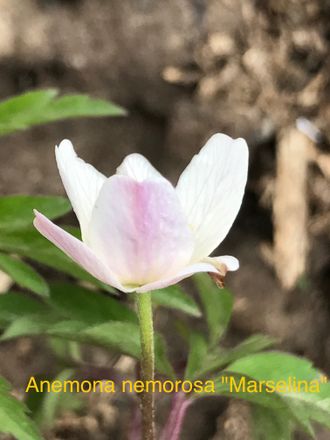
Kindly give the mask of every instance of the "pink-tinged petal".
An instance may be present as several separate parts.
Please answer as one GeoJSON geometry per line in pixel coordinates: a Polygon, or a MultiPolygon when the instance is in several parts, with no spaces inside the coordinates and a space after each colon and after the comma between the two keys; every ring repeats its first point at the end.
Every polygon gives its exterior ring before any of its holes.
{"type": "Polygon", "coordinates": [[[117,169],[117,174],[126,176],[130,177],[135,180],[141,182],[145,180],[151,180],[160,178],[161,179],[165,179],[151,164],[142,154],[134,153],[127,156],[122,163],[117,169]]]}
{"type": "Polygon", "coordinates": [[[164,179],[148,180],[139,182],[129,177],[116,175],[109,178],[102,188],[94,209],[87,237],[87,243],[94,251],[117,275],[122,284],[138,287],[142,285],[176,273],[189,263],[193,248],[193,238],[186,221],[175,191],[171,184],[164,179]]]}
{"type": "Polygon", "coordinates": [[[54,148],[58,167],[64,187],[79,221],[83,239],[85,238],[85,234],[88,226],[93,208],[101,188],[106,179],[104,175],[99,172],[91,165],[79,158],[75,152],[72,143],[68,140],[63,140],[58,147],[54,148]]]}
{"type": "Polygon", "coordinates": [[[177,283],[184,279],[189,277],[196,273],[203,272],[219,273],[218,272],[214,265],[206,263],[196,263],[185,268],[179,272],[174,276],[170,277],[154,282],[146,284],[136,290],[137,293],[152,291],[157,289],[161,289],[163,288],[177,283]]]}
{"type": "Polygon", "coordinates": [[[237,215],[241,205],[247,178],[248,162],[248,148],[246,142],[241,138],[235,139],[223,134],[217,134],[211,137],[199,153],[192,160],[180,177],[177,187],[177,192],[190,226],[194,232],[196,240],[196,245],[192,261],[199,261],[208,256],[224,239],[231,227],[237,215]]]}
{"type": "Polygon", "coordinates": [[[79,265],[96,278],[105,283],[124,291],[131,291],[134,289],[125,289],[119,282],[116,276],[105,266],[103,262],[98,259],[90,248],[84,243],[53,223],[46,217],[39,212],[35,211],[34,225],[38,231],[79,265]]]}

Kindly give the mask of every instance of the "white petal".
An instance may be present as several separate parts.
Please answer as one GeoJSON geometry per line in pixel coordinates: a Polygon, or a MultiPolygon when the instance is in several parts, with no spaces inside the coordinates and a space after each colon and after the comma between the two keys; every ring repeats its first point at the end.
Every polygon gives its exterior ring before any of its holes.
{"type": "Polygon", "coordinates": [[[235,271],[239,269],[239,260],[236,258],[232,256],[226,256],[209,257],[203,260],[209,263],[214,265],[215,267],[219,267],[219,265],[225,265],[227,271],[235,271]]]}
{"type": "Polygon", "coordinates": [[[95,169],[92,165],[86,163],[78,157],[74,150],[72,143],[68,140],[63,140],[58,147],[55,148],[56,160],[63,184],[80,224],[83,239],[84,239],[94,205],[102,186],[106,179],[106,177],[95,169]]]}
{"type": "Polygon", "coordinates": [[[122,163],[117,169],[117,174],[126,176],[130,177],[135,180],[141,182],[147,179],[164,178],[151,164],[142,154],[134,153],[127,156],[122,163]]]}
{"type": "Polygon", "coordinates": [[[119,282],[116,276],[111,272],[109,268],[104,265],[87,245],[53,223],[43,215],[35,210],[35,214],[34,225],[39,232],[73,260],[96,278],[105,283],[124,291],[127,291],[119,282]]]}
{"type": "Polygon", "coordinates": [[[175,191],[171,184],[164,179],[150,180],[139,182],[129,177],[116,175],[109,178],[102,188],[94,209],[87,238],[88,243],[95,252],[117,275],[122,284],[136,287],[176,273],[189,263],[193,249],[193,238],[187,224],[175,191]]]}
{"type": "Polygon", "coordinates": [[[194,232],[196,240],[196,245],[192,261],[197,261],[206,257],[224,240],[236,217],[241,205],[247,178],[248,160],[248,148],[245,140],[240,138],[235,140],[225,134],[216,134],[210,138],[199,154],[195,156],[180,177],[177,187],[177,192],[190,226],[194,232]]]}
{"type": "Polygon", "coordinates": [[[219,273],[212,263],[211,264],[200,262],[202,263],[196,263],[192,265],[188,266],[180,271],[174,276],[167,278],[154,282],[146,284],[136,290],[136,292],[141,293],[163,288],[177,283],[186,278],[191,276],[196,273],[203,272],[219,273]]]}

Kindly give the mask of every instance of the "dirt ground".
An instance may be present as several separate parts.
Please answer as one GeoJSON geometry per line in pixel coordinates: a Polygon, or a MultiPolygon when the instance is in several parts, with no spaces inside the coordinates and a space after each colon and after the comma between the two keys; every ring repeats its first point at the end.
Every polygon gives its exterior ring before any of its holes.
{"type": "MultiPolygon", "coordinates": [[[[240,260],[242,269],[228,277],[228,285],[235,294],[235,310],[228,341],[237,341],[255,332],[264,332],[277,338],[280,348],[306,356],[326,372],[330,373],[329,223],[330,189],[329,185],[330,99],[330,3],[325,0],[196,0],[140,1],[128,0],[0,0],[0,99],[36,87],[56,87],[62,92],[86,92],[94,96],[110,99],[126,108],[130,114],[126,118],[70,121],[43,126],[0,139],[0,193],[64,194],[54,160],[53,146],[65,137],[70,138],[83,158],[110,175],[128,152],[141,152],[174,183],[184,167],[211,133],[219,131],[247,139],[251,154],[248,187],[241,211],[230,234],[221,247],[222,254],[236,255],[240,260]],[[292,206],[290,194],[297,203],[292,206]]],[[[99,402],[71,431],[62,419],[54,438],[83,438],[104,439],[102,432],[109,430],[114,414],[123,403],[118,401],[115,407],[99,402]]],[[[222,432],[236,410],[229,408],[223,416],[225,403],[220,400],[190,411],[199,411],[199,428],[193,424],[185,439],[210,439],[215,432],[217,416],[222,415],[218,424],[221,438],[236,439],[234,431],[222,432]]],[[[22,376],[15,379],[18,387],[27,375],[21,355],[22,346],[18,345],[1,348],[1,357],[6,356],[6,365],[0,367],[8,376],[19,364],[22,376]]],[[[44,359],[39,349],[38,361],[44,359]]],[[[320,440],[328,434],[319,433],[320,440]]]]}

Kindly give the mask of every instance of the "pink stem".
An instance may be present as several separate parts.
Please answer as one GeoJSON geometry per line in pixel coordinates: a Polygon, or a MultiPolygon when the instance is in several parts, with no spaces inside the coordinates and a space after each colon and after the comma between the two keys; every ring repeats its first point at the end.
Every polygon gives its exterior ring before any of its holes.
{"type": "Polygon", "coordinates": [[[137,404],[133,410],[132,419],[132,420],[128,436],[129,440],[140,440],[141,436],[141,420],[140,409],[138,405],[137,404]]]}
{"type": "Polygon", "coordinates": [[[161,440],[178,440],[181,430],[185,415],[188,408],[192,402],[192,400],[186,398],[184,393],[180,392],[175,394],[173,398],[169,417],[161,436],[161,440]]]}
{"type": "Polygon", "coordinates": [[[179,440],[179,438],[186,412],[188,408],[191,405],[192,401],[187,399],[182,403],[177,416],[176,421],[173,427],[173,430],[171,436],[171,440],[179,440]]]}

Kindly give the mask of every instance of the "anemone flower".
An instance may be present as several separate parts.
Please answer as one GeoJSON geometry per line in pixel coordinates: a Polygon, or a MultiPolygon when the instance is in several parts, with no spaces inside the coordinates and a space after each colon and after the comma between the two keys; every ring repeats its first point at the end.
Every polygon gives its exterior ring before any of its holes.
{"type": "Polygon", "coordinates": [[[172,285],[198,272],[208,272],[220,280],[227,271],[237,270],[239,266],[238,260],[231,256],[210,256],[227,235],[240,209],[247,177],[248,161],[248,146],[242,138],[234,139],[224,134],[214,134],[182,173],[175,187],[155,169],[145,157],[139,154],[129,154],[117,169],[116,174],[108,178],[78,157],[70,141],[64,139],[55,150],[58,168],[66,191],[80,224],[82,240],[77,239],[53,223],[39,212],[35,212],[34,224],[38,231],[88,272],[101,281],[125,292],[146,292],[172,285]]]}

